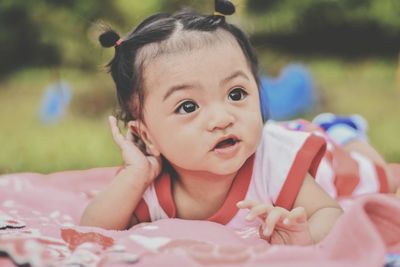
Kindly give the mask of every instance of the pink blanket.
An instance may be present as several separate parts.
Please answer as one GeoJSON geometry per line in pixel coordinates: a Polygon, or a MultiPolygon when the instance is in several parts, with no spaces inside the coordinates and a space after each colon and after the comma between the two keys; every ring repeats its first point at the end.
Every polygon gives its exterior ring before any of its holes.
{"type": "Polygon", "coordinates": [[[400,199],[392,196],[375,194],[343,202],[346,207],[346,211],[327,238],[315,246],[302,247],[292,246],[272,246],[257,237],[257,229],[248,228],[236,233],[222,225],[204,221],[188,221],[176,219],[163,220],[152,223],[140,224],[127,231],[109,231],[92,227],[77,227],[80,216],[91,197],[104,187],[116,172],[116,168],[100,168],[84,171],[70,171],[45,175],[32,173],[14,174],[0,176],[0,266],[11,266],[28,264],[32,266],[203,266],[294,266],[382,266],[387,263],[400,255],[400,199]]]}

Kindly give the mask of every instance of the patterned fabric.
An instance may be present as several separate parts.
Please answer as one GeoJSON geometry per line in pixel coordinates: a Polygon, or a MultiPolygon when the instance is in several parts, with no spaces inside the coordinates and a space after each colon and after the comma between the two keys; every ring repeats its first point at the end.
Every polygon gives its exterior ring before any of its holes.
{"type": "Polygon", "coordinates": [[[310,132],[315,134],[324,138],[327,143],[327,148],[316,175],[316,180],[331,196],[335,198],[347,196],[356,196],[371,193],[388,193],[388,183],[386,174],[382,167],[378,165],[360,153],[354,152],[349,152],[345,150],[332,139],[323,129],[316,125],[304,120],[296,120],[281,124],[289,130],[310,132]]]}
{"type": "Polygon", "coordinates": [[[292,266],[294,261],[298,266],[361,266],[368,267],[383,266],[385,253],[388,257],[386,263],[392,263],[393,255],[400,254],[400,199],[387,195],[369,195],[362,198],[341,200],[341,205],[345,208],[345,212],[325,240],[318,245],[305,247],[291,246],[272,246],[258,238],[258,226],[234,230],[221,224],[207,221],[192,221],[176,219],[165,219],[150,223],[142,223],[125,231],[106,230],[93,227],[79,227],[78,223],[84,208],[93,197],[109,183],[119,168],[117,167],[76,171],[67,171],[46,175],[35,173],[19,173],[0,176],[0,254],[0,266],[9,267],[17,265],[37,267],[50,266],[62,267],[71,266],[91,267],[118,266],[254,266],[292,266]]]}
{"type": "Polygon", "coordinates": [[[221,266],[292,266],[294,261],[300,266],[363,266],[368,267],[383,266],[385,253],[388,253],[387,263],[393,263],[393,255],[400,254],[400,201],[391,196],[375,195],[346,202],[347,210],[337,223],[329,236],[318,245],[302,247],[296,246],[272,246],[257,237],[258,227],[238,229],[234,231],[229,227],[209,221],[194,221],[175,219],[165,219],[150,223],[143,223],[125,231],[114,231],[91,227],[81,227],[77,225],[83,209],[93,196],[93,189],[100,190],[111,180],[117,168],[108,169],[58,173],[49,175],[29,174],[16,174],[0,176],[0,225],[8,225],[0,229],[0,267],[21,266],[41,267],[46,266],[66,267],[77,266],[85,267],[124,266],[221,266]]]}

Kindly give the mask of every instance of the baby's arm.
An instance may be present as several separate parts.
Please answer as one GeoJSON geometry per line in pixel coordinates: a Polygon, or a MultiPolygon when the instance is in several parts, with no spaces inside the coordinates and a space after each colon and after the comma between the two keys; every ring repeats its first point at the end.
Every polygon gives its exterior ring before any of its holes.
{"type": "Polygon", "coordinates": [[[136,169],[128,166],[118,173],[104,191],[103,191],[92,200],[86,208],[81,219],[80,224],[84,226],[94,226],[107,229],[122,230],[127,229],[131,224],[135,224],[132,220],[133,212],[135,209],[148,185],[146,181],[151,179],[143,179],[144,175],[139,174],[136,169]]]}
{"type": "Polygon", "coordinates": [[[118,173],[104,191],[103,191],[92,200],[84,211],[80,224],[86,226],[95,226],[107,229],[121,230],[126,229],[130,226],[136,224],[137,220],[133,217],[133,213],[147,187],[150,185],[160,172],[161,167],[160,160],[151,155],[145,155],[134,143],[130,130],[126,137],[122,136],[117,125],[117,121],[114,117],[110,117],[110,122],[113,138],[121,150],[123,159],[125,163],[125,167],[118,173]]]}
{"type": "Polygon", "coordinates": [[[326,193],[315,181],[308,173],[301,187],[293,207],[304,207],[308,220],[309,228],[312,239],[317,243],[323,239],[329,232],[343,211],[337,202],[326,193]]]}

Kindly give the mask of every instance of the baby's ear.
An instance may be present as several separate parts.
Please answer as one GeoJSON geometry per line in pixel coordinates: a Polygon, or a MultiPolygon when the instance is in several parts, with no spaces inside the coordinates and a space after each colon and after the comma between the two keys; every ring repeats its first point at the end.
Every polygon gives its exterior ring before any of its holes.
{"type": "Polygon", "coordinates": [[[132,134],[134,138],[135,142],[144,153],[148,155],[152,155],[157,157],[161,155],[159,151],[155,145],[151,136],[145,124],[137,120],[133,121],[128,122],[128,127],[132,134]]]}

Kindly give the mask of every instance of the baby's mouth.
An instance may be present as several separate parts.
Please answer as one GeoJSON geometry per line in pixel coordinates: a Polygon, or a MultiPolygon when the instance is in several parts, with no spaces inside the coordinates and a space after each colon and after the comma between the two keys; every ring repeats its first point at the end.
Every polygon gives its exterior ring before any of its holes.
{"type": "Polygon", "coordinates": [[[239,142],[240,142],[240,140],[236,138],[232,137],[228,138],[227,138],[221,141],[216,144],[213,150],[218,149],[223,149],[234,145],[239,142]]]}

